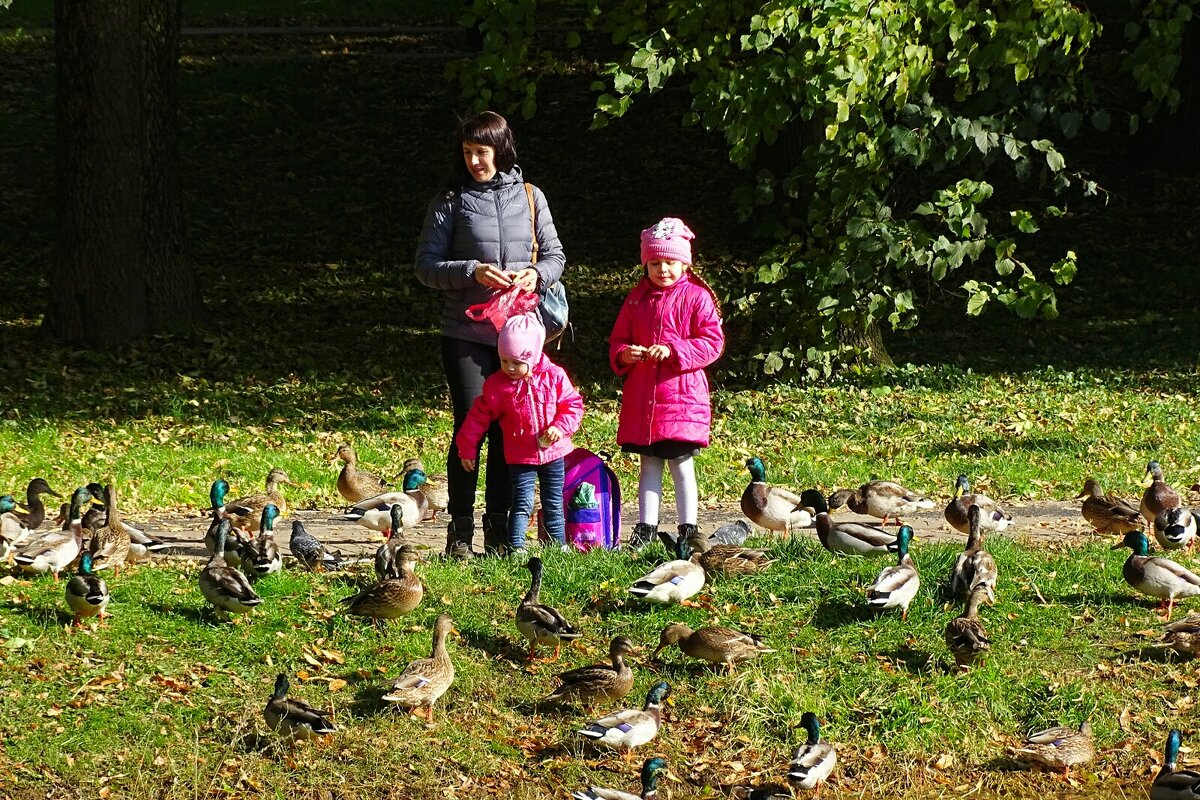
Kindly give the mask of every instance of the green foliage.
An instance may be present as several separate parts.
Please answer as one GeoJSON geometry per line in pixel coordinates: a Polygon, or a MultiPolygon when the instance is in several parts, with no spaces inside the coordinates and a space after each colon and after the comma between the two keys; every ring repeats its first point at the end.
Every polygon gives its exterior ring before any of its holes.
{"type": "MultiPolygon", "coordinates": [[[[637,98],[663,88],[672,80],[685,81],[692,103],[683,120],[724,134],[730,159],[753,176],[734,195],[743,219],[754,217],[771,244],[758,265],[735,276],[725,304],[753,327],[761,371],[827,373],[846,346],[839,332],[883,324],[902,330],[918,324],[922,294],[935,282],[959,287],[969,314],[979,314],[993,300],[1024,318],[1053,318],[1058,314],[1055,288],[1072,282],[1077,260],[1071,251],[1046,266],[1017,256],[1017,239],[1063,211],[1036,199],[1023,209],[993,198],[992,173],[1011,184],[1024,182],[1053,193],[1097,194],[1098,184],[1070,170],[1057,142],[1078,135],[1086,119],[1099,130],[1109,127],[1109,112],[1091,102],[1083,66],[1100,27],[1086,9],[1072,3],[1028,0],[1014,3],[877,2],[861,0],[816,5],[736,0],[705,4],[676,0],[648,6],[638,0],[590,0],[588,27],[607,34],[620,53],[602,69],[594,128],[626,114],[637,98]]],[[[515,63],[507,56],[528,53],[535,0],[477,4],[476,16],[489,37],[479,67],[460,63],[456,72],[483,97],[480,81],[498,86],[524,66],[514,86],[526,115],[532,111],[533,62],[515,63]],[[492,58],[505,62],[505,71],[493,71],[492,58]]],[[[1129,59],[1139,84],[1158,102],[1178,100],[1171,87],[1183,28],[1191,13],[1188,4],[1157,3],[1147,12],[1149,33],[1129,59]],[[1168,37],[1174,46],[1154,46],[1168,37]]]]}

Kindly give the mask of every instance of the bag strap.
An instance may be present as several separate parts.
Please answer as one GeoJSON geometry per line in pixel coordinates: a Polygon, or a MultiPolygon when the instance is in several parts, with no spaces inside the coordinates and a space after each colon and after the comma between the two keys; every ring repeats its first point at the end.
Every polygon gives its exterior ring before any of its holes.
{"type": "Polygon", "coordinates": [[[536,207],[533,192],[533,186],[526,182],[524,186],[530,210],[531,228],[531,266],[537,263],[539,248],[536,231],[536,207]]]}

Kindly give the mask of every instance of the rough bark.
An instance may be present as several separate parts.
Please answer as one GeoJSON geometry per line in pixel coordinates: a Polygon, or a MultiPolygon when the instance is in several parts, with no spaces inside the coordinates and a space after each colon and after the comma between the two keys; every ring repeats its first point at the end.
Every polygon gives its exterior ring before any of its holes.
{"type": "Polygon", "coordinates": [[[41,331],[50,339],[104,346],[163,331],[180,330],[192,323],[196,280],[182,256],[182,229],[177,203],[176,160],[176,87],[181,0],[57,0],[55,7],[56,39],[56,250],[51,279],[50,303],[41,331]]]}
{"type": "Polygon", "coordinates": [[[884,344],[881,326],[877,323],[873,323],[864,329],[861,325],[843,325],[838,328],[837,339],[840,344],[856,349],[859,353],[858,359],[866,365],[890,369],[896,367],[884,344]]]}

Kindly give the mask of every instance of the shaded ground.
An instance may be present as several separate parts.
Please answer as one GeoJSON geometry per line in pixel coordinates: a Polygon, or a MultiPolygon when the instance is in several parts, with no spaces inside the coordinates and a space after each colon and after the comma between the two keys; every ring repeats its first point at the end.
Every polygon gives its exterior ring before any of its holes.
{"type": "MultiPolygon", "coordinates": [[[[1001,535],[1011,538],[1022,538],[1037,542],[1062,542],[1089,535],[1090,528],[1080,515],[1078,503],[1070,501],[1041,501],[1021,506],[1009,506],[1015,524],[1001,535]]],[[[382,539],[380,534],[354,524],[347,524],[333,519],[338,509],[294,511],[277,525],[277,540],[285,555],[291,555],[287,545],[291,518],[304,521],[306,530],[324,542],[328,548],[352,557],[372,554],[382,539]]],[[[202,542],[208,523],[208,517],[181,517],[149,518],[142,527],[149,533],[175,545],[170,553],[173,557],[208,558],[202,542]]],[[[964,537],[945,523],[941,508],[904,518],[913,527],[919,541],[965,541],[964,537]]],[[[406,532],[408,539],[419,547],[431,549],[426,558],[442,550],[445,540],[445,523],[427,520],[419,526],[406,532]]],[[[701,506],[700,523],[702,529],[713,530],[721,525],[744,518],[735,502],[701,506]]],[[[623,537],[638,519],[636,505],[625,505],[623,509],[623,537]]],[[[879,521],[846,512],[835,515],[836,520],[879,521]]],[[[476,549],[482,548],[482,537],[477,528],[476,549]]],[[[664,517],[664,525],[674,525],[671,517],[664,517]]],[[[815,531],[809,530],[804,534],[815,537],[815,531]]],[[[141,520],[129,519],[140,526],[141,520]]]]}

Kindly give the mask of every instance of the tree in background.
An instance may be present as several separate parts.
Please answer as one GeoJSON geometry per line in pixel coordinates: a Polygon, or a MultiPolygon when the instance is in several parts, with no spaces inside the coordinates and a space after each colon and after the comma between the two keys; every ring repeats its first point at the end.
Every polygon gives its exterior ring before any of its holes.
{"type": "MultiPolygon", "coordinates": [[[[692,102],[684,120],[724,134],[732,161],[746,169],[751,179],[735,194],[738,208],[772,244],[756,266],[727,283],[726,306],[747,322],[763,373],[829,372],[836,360],[859,357],[876,364],[890,364],[879,328],[910,328],[919,322],[919,300],[935,287],[962,294],[968,315],[998,304],[1025,318],[1057,316],[1056,287],[1070,283],[1076,272],[1076,254],[1070,250],[1046,264],[1032,264],[1018,253],[1018,240],[1063,210],[1056,204],[994,197],[994,185],[1030,184],[1057,193],[1097,194],[1097,183],[1070,169],[1056,142],[1076,135],[1085,124],[1107,131],[1114,115],[1098,101],[1086,59],[1101,28],[1086,8],[1059,0],[1015,0],[1009,3],[933,0],[832,0],[823,3],[671,0],[584,0],[585,29],[608,34],[618,54],[602,70],[595,126],[622,116],[641,96],[683,80],[692,102]]],[[[486,104],[520,106],[528,117],[536,109],[536,78],[554,55],[533,49],[537,0],[477,0],[466,21],[483,31],[484,52],[456,68],[466,94],[486,104]]],[[[1170,89],[1193,2],[1146,2],[1125,67],[1152,97],[1143,114],[1179,98],[1170,89]]],[[[1141,116],[1127,113],[1131,131],[1141,116]]]]}
{"type": "Polygon", "coordinates": [[[50,304],[41,328],[47,338],[106,346],[156,332],[179,330],[190,324],[198,299],[193,273],[182,257],[182,234],[176,177],[176,87],[181,0],[57,0],[55,4],[56,116],[56,254],[50,282],[50,304]]]}

